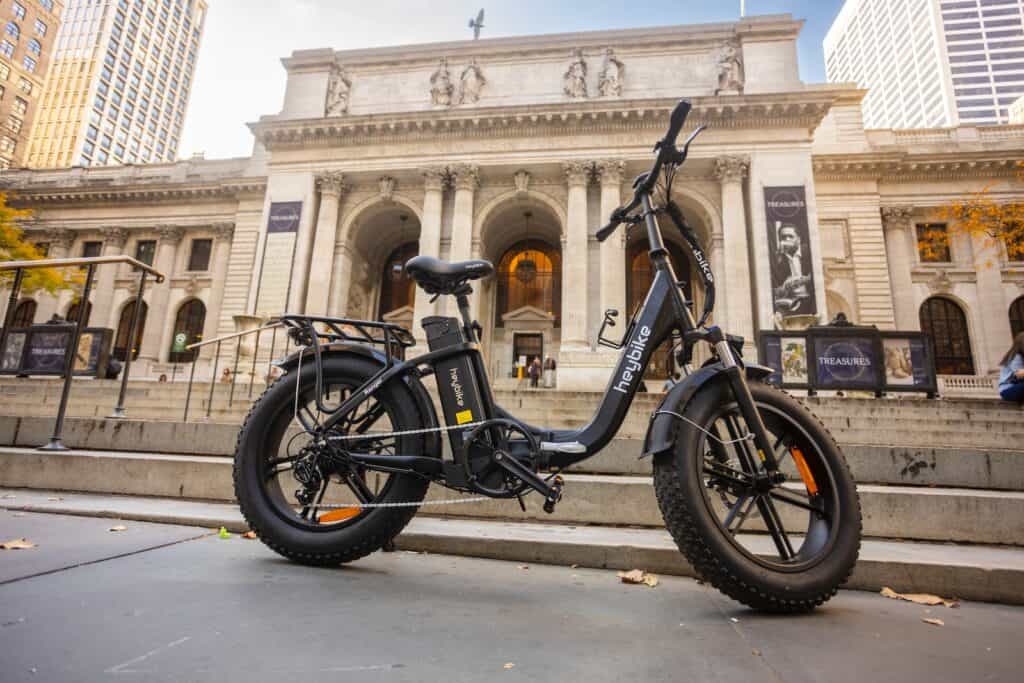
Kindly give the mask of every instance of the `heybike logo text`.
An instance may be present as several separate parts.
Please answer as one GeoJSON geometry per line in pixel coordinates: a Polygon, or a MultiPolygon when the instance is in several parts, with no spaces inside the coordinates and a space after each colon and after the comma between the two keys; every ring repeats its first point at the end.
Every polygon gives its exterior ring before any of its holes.
{"type": "Polygon", "coordinates": [[[450,386],[453,392],[456,402],[459,407],[464,407],[464,393],[462,384],[459,378],[458,369],[454,367],[450,369],[450,386]]]}
{"type": "Polygon", "coordinates": [[[705,276],[705,281],[713,283],[714,280],[710,265],[702,250],[694,249],[693,252],[699,267],[705,276]]]}
{"type": "Polygon", "coordinates": [[[641,360],[651,334],[650,328],[646,326],[641,326],[636,337],[627,345],[625,352],[626,364],[621,376],[612,390],[625,394],[629,394],[629,388],[633,380],[642,369],[641,360]]]}

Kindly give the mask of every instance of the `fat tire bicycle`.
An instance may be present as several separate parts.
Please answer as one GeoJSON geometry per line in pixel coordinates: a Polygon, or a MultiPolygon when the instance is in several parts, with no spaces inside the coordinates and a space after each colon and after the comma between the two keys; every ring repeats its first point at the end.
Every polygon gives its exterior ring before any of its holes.
{"type": "Polygon", "coordinates": [[[710,359],[671,388],[651,417],[640,457],[653,460],[654,491],[666,527],[697,574],[727,595],[755,609],[777,612],[805,612],[830,599],[852,572],[860,547],[861,515],[857,489],[840,449],[823,425],[801,402],[765,382],[772,370],[743,360],[743,340],[707,324],[714,307],[715,281],[705,252],[670,194],[674,176],[703,127],[698,127],[681,148],[675,143],[692,106],[683,99],[673,109],[667,134],[656,144],[654,167],[634,180],[632,201],[615,211],[596,237],[603,242],[623,225],[645,229],[654,276],[647,295],[632,316],[620,341],[604,337],[619,313],[607,311],[598,341],[622,350],[594,418],[580,429],[548,429],[521,421],[495,403],[479,347],[480,327],[470,315],[471,282],[493,274],[493,265],[484,259],[453,263],[417,255],[406,263],[404,272],[430,295],[455,297],[460,317],[431,316],[422,320],[429,352],[407,360],[404,355],[417,343],[409,330],[384,322],[300,315],[280,317],[300,349],[278,364],[283,373],[254,404],[238,435],[233,471],[235,492],[246,521],[267,546],[289,559],[314,566],[352,562],[390,544],[423,505],[431,483],[484,499],[516,499],[539,494],[545,512],[554,513],[564,491],[563,469],[598,454],[616,434],[626,416],[655,349],[670,341],[678,362],[689,370],[697,343],[711,346],[710,359]],[[702,315],[697,321],[671,266],[657,217],[666,215],[692,250],[706,292],[702,315]],[[444,419],[442,424],[423,380],[433,375],[444,419]]]}

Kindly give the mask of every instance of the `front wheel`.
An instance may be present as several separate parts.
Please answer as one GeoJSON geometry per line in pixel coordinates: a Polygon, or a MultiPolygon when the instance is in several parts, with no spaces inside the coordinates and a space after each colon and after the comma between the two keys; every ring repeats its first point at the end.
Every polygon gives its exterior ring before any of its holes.
{"type": "Polygon", "coordinates": [[[750,384],[751,393],[767,429],[782,476],[773,482],[759,476],[761,461],[727,381],[723,379],[708,384],[688,404],[680,421],[674,450],[659,457],[654,468],[656,495],[666,525],[677,545],[702,578],[727,595],[755,609],[787,613],[807,611],[829,600],[849,577],[858,556],[861,531],[861,513],[856,487],[840,449],[822,424],[802,404],[780,390],[756,381],[750,384]]]}

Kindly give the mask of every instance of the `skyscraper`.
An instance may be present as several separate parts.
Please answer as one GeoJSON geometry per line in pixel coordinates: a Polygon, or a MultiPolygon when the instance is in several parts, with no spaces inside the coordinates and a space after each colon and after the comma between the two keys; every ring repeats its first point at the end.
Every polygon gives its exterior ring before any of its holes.
{"type": "Polygon", "coordinates": [[[0,16],[5,29],[0,39],[0,169],[24,165],[29,146],[29,135],[36,117],[48,67],[50,66],[55,38],[58,32],[63,3],[52,0],[13,0],[0,6],[0,16]]]}
{"type": "Polygon", "coordinates": [[[51,70],[30,144],[28,165],[35,168],[174,161],[184,121],[207,8],[205,0],[68,0],[51,70]]]}
{"type": "Polygon", "coordinates": [[[1008,123],[1010,105],[1024,93],[1024,5],[1018,0],[847,0],[824,40],[827,77],[830,82],[854,82],[870,91],[863,102],[866,128],[909,128],[1008,123]]]}

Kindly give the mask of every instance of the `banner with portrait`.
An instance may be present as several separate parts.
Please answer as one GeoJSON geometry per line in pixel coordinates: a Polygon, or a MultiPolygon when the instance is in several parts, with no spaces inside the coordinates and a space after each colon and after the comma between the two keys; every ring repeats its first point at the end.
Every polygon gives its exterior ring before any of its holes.
{"type": "Polygon", "coordinates": [[[764,188],[766,208],[773,308],[774,312],[784,318],[792,316],[817,314],[816,296],[811,253],[805,188],[801,186],[769,187],[764,188]]]}

